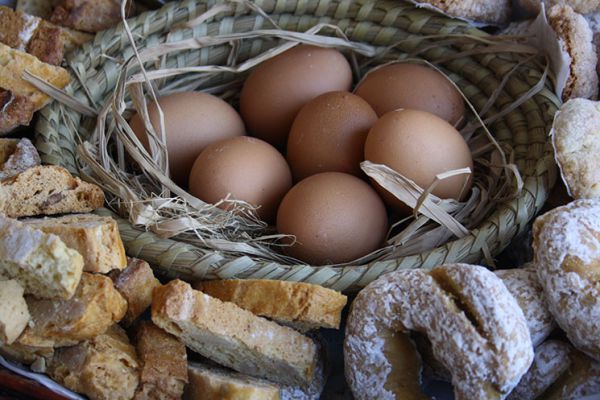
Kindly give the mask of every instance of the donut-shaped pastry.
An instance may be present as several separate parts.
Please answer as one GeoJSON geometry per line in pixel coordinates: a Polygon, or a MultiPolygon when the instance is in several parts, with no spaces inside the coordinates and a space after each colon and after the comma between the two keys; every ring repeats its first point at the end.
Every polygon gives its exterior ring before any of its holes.
{"type": "Polygon", "coordinates": [[[600,360],[600,199],[578,200],[548,212],[536,220],[533,227],[534,260],[539,280],[544,290],[550,310],[558,324],[566,333],[571,342],[578,348],[597,360],[600,360]]]}
{"type": "Polygon", "coordinates": [[[433,354],[451,374],[456,399],[502,399],[515,387],[532,362],[533,349],[526,320],[517,302],[499,278],[490,271],[482,267],[464,264],[455,264],[437,267],[430,270],[406,270],[386,274],[370,284],[358,294],[352,306],[348,319],[344,344],[344,355],[347,380],[356,399],[410,399],[427,398],[420,390],[420,358],[410,338],[410,332],[425,334],[431,343],[433,354]]]}
{"type": "Polygon", "coordinates": [[[569,368],[570,362],[570,353],[572,348],[568,343],[555,340],[549,340],[538,346],[535,350],[534,360],[531,366],[518,385],[511,393],[507,399],[510,400],[532,400],[536,399],[540,396],[569,368]]]}
{"type": "Polygon", "coordinates": [[[540,345],[550,334],[555,327],[555,322],[549,309],[535,270],[532,265],[528,264],[521,268],[494,271],[495,273],[504,283],[509,291],[516,299],[523,312],[529,328],[532,342],[534,347],[540,345]]]}

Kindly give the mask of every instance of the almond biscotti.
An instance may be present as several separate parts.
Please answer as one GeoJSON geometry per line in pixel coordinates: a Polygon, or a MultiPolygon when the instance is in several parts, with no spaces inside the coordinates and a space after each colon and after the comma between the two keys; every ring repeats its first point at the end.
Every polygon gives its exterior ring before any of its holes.
{"type": "MultiPolygon", "coordinates": [[[[71,28],[87,32],[98,32],[109,28],[121,21],[121,2],[118,0],[62,0],[56,5],[50,18],[51,22],[71,28]]],[[[133,1],[131,1],[126,8],[127,13],[133,11],[133,1]]]]}
{"type": "Polygon", "coordinates": [[[28,125],[34,112],[42,108],[50,102],[51,98],[24,80],[21,76],[27,71],[39,77],[48,83],[61,89],[65,87],[70,81],[70,75],[65,69],[40,61],[37,57],[15,49],[0,43],[0,133],[6,133],[21,125],[28,125]]]}
{"type": "Polygon", "coordinates": [[[83,342],[75,346],[57,349],[48,370],[50,377],[59,383],[74,391],[85,395],[94,400],[132,400],[139,381],[139,366],[135,350],[124,331],[118,325],[114,325],[104,333],[88,341],[83,342]]]}
{"type": "Polygon", "coordinates": [[[336,291],[312,284],[297,282],[270,280],[218,280],[214,281],[196,282],[194,288],[223,301],[232,302],[240,307],[253,313],[299,329],[305,331],[322,327],[338,329],[341,318],[341,312],[347,302],[347,297],[336,291]]]}
{"type": "Polygon", "coordinates": [[[107,273],[115,269],[121,270],[126,267],[127,263],[124,246],[119,233],[116,221],[110,217],[105,217],[92,214],[76,214],[53,218],[29,219],[22,221],[28,226],[59,237],[68,247],[77,251],[84,257],[84,272],[107,273]]]}
{"type": "Polygon", "coordinates": [[[45,370],[45,368],[54,355],[54,348],[51,346],[39,346],[41,347],[22,345],[17,342],[15,342],[9,345],[0,344],[0,355],[10,360],[21,363],[26,365],[30,365],[34,364],[40,367],[35,369],[41,370],[45,370]]]}
{"type": "Polygon", "coordinates": [[[57,236],[45,233],[27,226],[20,222],[0,215],[0,276],[15,279],[23,287],[26,294],[30,294],[39,298],[51,298],[68,299],[74,294],[79,282],[83,267],[83,259],[79,253],[67,247],[57,236]]]}
{"type": "Polygon", "coordinates": [[[178,337],[191,349],[221,364],[246,374],[290,385],[308,386],[313,380],[318,359],[317,346],[311,339],[289,328],[281,326],[244,310],[232,303],[224,302],[192,289],[190,285],[180,280],[175,280],[154,290],[152,309],[152,319],[155,324],[178,337]]]}
{"type": "Polygon", "coordinates": [[[152,295],[154,288],[160,286],[160,282],[155,277],[148,263],[142,260],[133,258],[129,258],[127,268],[122,271],[114,271],[109,275],[113,280],[115,287],[128,302],[128,307],[127,312],[122,322],[123,326],[130,326],[143,312],[149,308],[152,302],[152,295]]]}
{"type": "Polygon", "coordinates": [[[0,212],[12,218],[67,213],[90,212],[102,206],[104,202],[104,193],[98,186],[82,181],[78,178],[71,175],[66,169],[56,166],[38,166],[27,170],[16,176],[0,182],[0,212]]]}
{"type": "Polygon", "coordinates": [[[30,318],[26,302],[23,296],[23,289],[16,280],[0,280],[0,344],[11,344],[18,338],[25,328],[30,318]]]}
{"type": "Polygon", "coordinates": [[[280,400],[280,388],[276,385],[265,380],[251,377],[217,367],[196,363],[190,363],[188,368],[189,378],[189,384],[186,389],[185,393],[184,400],[236,400],[241,399],[264,400],[280,400]]]}
{"type": "Polygon", "coordinates": [[[27,304],[31,314],[32,326],[27,328],[18,340],[19,344],[34,346],[46,345],[51,344],[56,347],[73,345],[84,340],[91,339],[103,333],[111,326],[122,319],[127,308],[127,302],[114,287],[110,278],[100,275],[83,273],[75,295],[70,300],[38,300],[31,298],[27,298],[27,304]]]}
{"type": "Polygon", "coordinates": [[[185,346],[179,339],[159,328],[150,321],[142,321],[137,329],[136,336],[136,348],[140,366],[140,383],[136,392],[134,399],[139,400],[167,399],[178,400],[182,397],[186,383],[188,382],[187,355],[185,346]]]}

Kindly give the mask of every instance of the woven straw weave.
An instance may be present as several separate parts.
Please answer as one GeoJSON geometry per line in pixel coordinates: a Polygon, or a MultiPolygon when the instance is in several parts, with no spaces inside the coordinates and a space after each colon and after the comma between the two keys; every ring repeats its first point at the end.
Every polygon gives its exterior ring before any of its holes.
{"type": "MultiPolygon", "coordinates": [[[[342,267],[315,267],[304,265],[283,265],[255,258],[241,257],[158,237],[152,233],[135,229],[124,219],[119,219],[121,233],[129,255],[145,259],[167,274],[184,278],[267,278],[310,282],[341,290],[357,290],[384,273],[400,269],[424,267],[429,268],[445,262],[480,262],[488,249],[493,256],[506,247],[515,235],[522,231],[541,208],[556,177],[552,151],[547,135],[559,101],[553,93],[550,82],[546,82],[546,87],[489,127],[499,142],[510,144],[514,150],[514,160],[524,180],[524,187],[518,198],[502,205],[468,236],[421,254],[388,261],[379,261],[366,265],[342,267]]],[[[254,0],[282,29],[304,31],[321,22],[336,24],[347,34],[350,40],[382,46],[398,43],[398,50],[409,54],[420,48],[419,56],[443,68],[457,84],[477,109],[481,109],[500,84],[504,76],[518,63],[522,63],[508,81],[487,115],[496,113],[512,103],[539,81],[544,67],[523,55],[507,53],[487,54],[471,54],[469,44],[461,45],[440,42],[439,46],[426,35],[455,34],[484,38],[488,35],[464,23],[400,1],[344,0],[254,0]]],[[[176,25],[200,15],[212,6],[215,2],[186,1],[170,4],[157,11],[146,13],[130,21],[129,25],[140,49],[159,43],[207,35],[273,28],[266,19],[240,5],[235,12],[221,14],[191,29],[177,29],[166,35],[176,25]]],[[[70,93],[98,109],[115,86],[118,73],[118,61],[131,57],[134,53],[121,25],[99,34],[94,41],[70,57],[69,64],[76,78],[67,88],[70,93]]],[[[45,163],[62,165],[78,175],[75,147],[78,139],[74,132],[84,138],[91,132],[96,120],[82,115],[55,101],[42,111],[36,127],[37,146],[45,163]]],[[[165,59],[165,67],[226,63],[228,50],[224,45],[197,50],[183,51],[165,59]]],[[[273,45],[268,40],[243,41],[238,57],[245,59],[261,53],[273,45]]]]}

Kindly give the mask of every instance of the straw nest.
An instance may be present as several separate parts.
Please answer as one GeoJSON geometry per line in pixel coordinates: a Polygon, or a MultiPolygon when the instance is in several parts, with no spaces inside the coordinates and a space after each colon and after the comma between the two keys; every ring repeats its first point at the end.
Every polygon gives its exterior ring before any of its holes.
{"type": "MultiPolygon", "coordinates": [[[[429,268],[445,262],[493,262],[493,258],[524,228],[542,206],[557,176],[548,135],[559,101],[554,94],[547,60],[515,37],[491,36],[462,22],[398,1],[345,0],[235,1],[187,1],[171,3],[157,11],[146,13],[101,34],[67,60],[75,79],[63,92],[45,88],[58,100],[43,110],[36,126],[37,146],[45,163],[61,165],[85,179],[101,185],[107,194],[109,209],[101,211],[117,218],[129,254],[149,261],[167,275],[190,279],[253,278],[294,280],[315,283],[341,290],[356,290],[384,273],[404,268],[429,268]],[[475,159],[474,188],[467,201],[441,200],[385,166],[365,162],[362,166],[366,173],[416,210],[413,218],[398,223],[390,233],[386,247],[347,265],[309,266],[282,255],[278,248],[282,238],[255,217],[254,210],[243,203],[235,203],[236,213],[227,212],[196,199],[174,184],[166,174],[167,156],[160,131],[149,133],[157,144],[149,151],[144,150],[126,122],[133,112],[147,114],[147,103],[156,97],[178,91],[201,90],[216,94],[235,105],[244,77],[252,67],[300,42],[341,49],[352,62],[356,82],[371,68],[390,62],[422,62],[439,69],[461,90],[471,111],[469,123],[461,130],[471,147],[475,159]]],[[[454,171],[449,174],[466,174],[472,171],[454,171]]]]}

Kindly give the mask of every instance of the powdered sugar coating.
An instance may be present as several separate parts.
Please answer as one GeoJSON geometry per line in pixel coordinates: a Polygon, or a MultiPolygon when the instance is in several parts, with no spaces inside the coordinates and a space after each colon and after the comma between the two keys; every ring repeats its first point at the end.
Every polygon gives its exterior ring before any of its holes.
{"type": "Polygon", "coordinates": [[[483,267],[461,264],[454,264],[435,268],[431,271],[419,270],[398,271],[384,275],[361,291],[353,304],[348,320],[344,345],[346,377],[356,399],[395,399],[401,396],[386,389],[386,384],[391,378],[392,364],[383,351],[385,343],[383,337],[385,332],[394,331],[398,332],[417,331],[426,334],[431,342],[434,356],[453,374],[452,378],[456,399],[495,398],[504,398],[519,381],[533,360],[533,348],[524,315],[516,301],[499,278],[483,267]],[[451,282],[457,283],[460,298],[477,322],[472,322],[451,295],[440,286],[433,275],[442,268],[451,282]]]}
{"type": "Polygon", "coordinates": [[[592,200],[577,200],[565,206],[557,208],[538,218],[533,226],[535,261],[538,277],[548,300],[549,307],[557,322],[575,346],[595,359],[600,361],[600,199],[592,200]]]}
{"type": "Polygon", "coordinates": [[[534,360],[530,368],[507,399],[512,400],[532,400],[537,398],[568,369],[570,363],[569,354],[572,349],[570,345],[564,342],[554,340],[550,340],[542,344],[535,349],[535,355],[534,360]]]}
{"type": "Polygon", "coordinates": [[[549,335],[555,327],[555,321],[550,312],[541,286],[538,280],[536,271],[533,267],[504,270],[498,270],[494,272],[503,281],[507,288],[517,301],[523,312],[529,328],[532,342],[534,347],[540,345],[549,335]]]}
{"type": "Polygon", "coordinates": [[[600,197],[600,170],[597,166],[597,160],[600,155],[600,102],[583,99],[572,99],[562,105],[560,111],[556,114],[553,125],[552,137],[557,163],[560,169],[562,177],[570,194],[575,198],[595,198],[600,197]]]}

